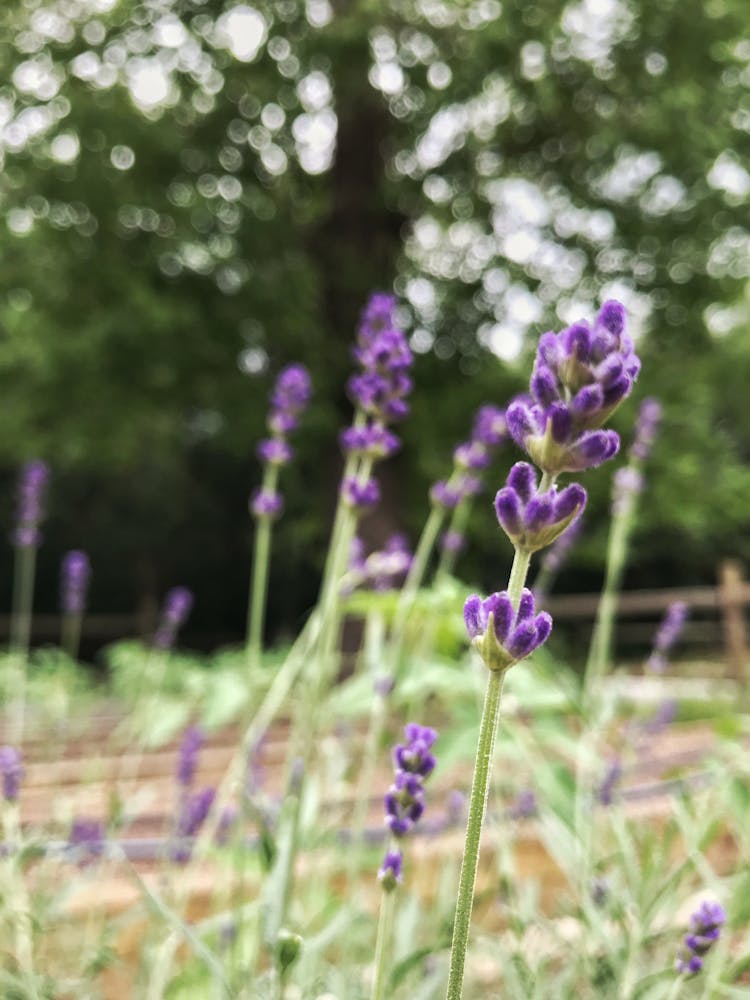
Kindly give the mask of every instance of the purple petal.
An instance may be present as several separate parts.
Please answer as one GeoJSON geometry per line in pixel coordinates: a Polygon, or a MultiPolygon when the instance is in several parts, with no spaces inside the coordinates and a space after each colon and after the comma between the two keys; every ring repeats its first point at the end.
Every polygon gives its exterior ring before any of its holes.
{"type": "Polygon", "coordinates": [[[547,494],[543,494],[531,499],[527,505],[524,520],[526,530],[533,533],[550,524],[554,519],[554,506],[553,499],[547,494]]]}
{"type": "Polygon", "coordinates": [[[532,591],[527,588],[523,588],[519,603],[516,619],[519,623],[530,617],[534,614],[534,597],[532,591]]]}
{"type": "Polygon", "coordinates": [[[557,380],[552,370],[545,365],[538,364],[533,373],[530,386],[532,394],[539,404],[543,406],[548,406],[560,396],[557,380]]]}
{"type": "Polygon", "coordinates": [[[524,503],[528,503],[536,489],[537,483],[537,478],[535,470],[533,466],[526,462],[518,462],[511,468],[506,481],[506,485],[516,492],[524,503]]]}
{"type": "Polygon", "coordinates": [[[486,628],[487,621],[487,617],[484,610],[482,599],[477,595],[471,595],[466,601],[464,607],[464,618],[467,631],[470,638],[475,638],[483,634],[486,628]]]}
{"type": "Polygon", "coordinates": [[[565,520],[577,510],[582,511],[586,503],[587,498],[587,494],[584,488],[578,484],[575,483],[568,486],[561,491],[556,498],[554,504],[554,521],[560,521],[565,520]]]}
{"type": "Polygon", "coordinates": [[[511,487],[505,487],[497,493],[495,500],[495,508],[498,521],[506,532],[511,538],[520,535],[522,531],[522,518],[523,514],[521,502],[517,493],[511,487]]]}
{"type": "Polygon", "coordinates": [[[507,592],[499,592],[488,597],[484,603],[484,608],[487,618],[492,612],[494,621],[494,629],[496,637],[500,643],[504,643],[512,625],[514,618],[513,606],[507,592]]]}

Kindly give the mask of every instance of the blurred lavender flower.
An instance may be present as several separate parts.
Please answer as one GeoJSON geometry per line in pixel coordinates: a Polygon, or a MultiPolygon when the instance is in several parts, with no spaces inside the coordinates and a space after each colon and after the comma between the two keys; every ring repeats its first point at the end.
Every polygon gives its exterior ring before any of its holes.
{"type": "Polygon", "coordinates": [[[635,430],[634,439],[629,450],[631,456],[640,461],[645,461],[651,451],[662,417],[662,407],[658,400],[651,398],[646,398],[642,402],[640,407],[635,430]]]}
{"type": "Polygon", "coordinates": [[[157,648],[164,649],[171,648],[175,640],[178,631],[186,621],[193,604],[193,596],[187,588],[177,587],[172,589],[167,593],[160,623],[154,638],[154,644],[157,648]]]}
{"type": "Polygon", "coordinates": [[[377,591],[385,591],[393,589],[401,582],[408,572],[413,560],[413,556],[410,550],[406,537],[401,533],[393,535],[387,540],[383,549],[372,553],[364,560],[364,581],[373,587],[377,591]]]}
{"type": "Polygon", "coordinates": [[[613,803],[617,787],[622,777],[622,765],[619,758],[613,758],[609,764],[604,777],[597,791],[596,796],[597,800],[601,805],[608,806],[613,803]]]}
{"type": "Polygon", "coordinates": [[[618,469],[613,476],[612,493],[612,512],[616,515],[622,515],[632,506],[634,499],[643,491],[644,481],[642,473],[631,465],[627,465],[618,469]]]}
{"type": "Polygon", "coordinates": [[[448,794],[446,801],[446,817],[448,825],[457,825],[463,821],[466,813],[467,799],[465,793],[458,789],[453,789],[448,794]]]}
{"type": "Polygon", "coordinates": [[[506,591],[495,593],[485,599],[473,594],[466,601],[464,607],[464,617],[468,635],[489,669],[504,671],[529,655],[546,641],[552,629],[552,619],[547,612],[535,613],[534,598],[530,590],[524,587],[517,611],[514,609],[509,595],[506,591]]]}
{"type": "Polygon", "coordinates": [[[479,476],[490,464],[493,451],[507,441],[509,436],[506,422],[505,411],[490,404],[484,404],[476,413],[470,438],[456,447],[453,454],[454,464],[452,473],[448,480],[440,480],[431,487],[430,498],[433,505],[448,510],[454,509],[463,499],[476,495],[481,489],[482,484],[479,476]]]}
{"type": "Polygon", "coordinates": [[[3,745],[0,749],[0,778],[2,782],[2,790],[3,796],[7,802],[15,802],[18,798],[20,784],[24,774],[21,752],[14,747],[3,745]]]}
{"type": "Polygon", "coordinates": [[[80,864],[84,865],[104,853],[105,843],[105,827],[101,820],[78,817],[72,823],[68,838],[69,845],[76,850],[76,855],[80,864]]]}
{"type": "Polygon", "coordinates": [[[545,493],[539,493],[537,475],[532,465],[525,462],[518,462],[511,468],[505,487],[498,491],[495,500],[495,508],[499,523],[515,547],[527,552],[533,552],[550,544],[581,514],[587,499],[586,491],[579,484],[572,484],[559,491],[554,485],[545,493]]]}
{"type": "Polygon", "coordinates": [[[27,463],[22,470],[18,488],[18,501],[17,524],[13,542],[18,548],[37,547],[41,539],[39,528],[43,515],[43,504],[45,492],[49,477],[49,467],[41,460],[34,460],[27,463]]]}
{"type": "Polygon", "coordinates": [[[724,909],[718,902],[704,900],[690,918],[690,932],[684,937],[684,944],[678,955],[676,962],[676,972],[685,975],[695,975],[703,969],[703,958],[720,936],[722,926],[726,920],[726,915],[724,909]]]}
{"type": "Polygon", "coordinates": [[[442,507],[447,510],[454,509],[462,499],[463,493],[460,485],[453,485],[450,481],[442,480],[437,482],[431,487],[430,494],[430,498],[433,505],[442,507]]]}
{"type": "Polygon", "coordinates": [[[191,853],[191,846],[186,841],[196,836],[206,819],[213,803],[215,796],[215,789],[206,787],[185,798],[180,808],[175,831],[177,843],[173,845],[171,856],[173,860],[179,863],[185,863],[189,860],[191,853]]]}
{"type": "Polygon", "coordinates": [[[340,492],[343,502],[352,508],[362,511],[377,504],[380,497],[379,484],[375,478],[371,478],[364,482],[360,482],[356,477],[347,477],[342,481],[340,492]]]}
{"type": "Polygon", "coordinates": [[[261,489],[257,489],[251,496],[250,509],[254,517],[259,518],[264,517],[271,518],[275,518],[281,515],[284,505],[282,496],[278,492],[261,489]]]}
{"type": "Polygon", "coordinates": [[[77,550],[67,552],[63,559],[61,569],[61,587],[62,607],[65,614],[74,615],[81,615],[85,609],[87,590],[91,573],[90,564],[87,556],[84,552],[77,550]]]}
{"type": "Polygon", "coordinates": [[[538,811],[537,797],[533,790],[528,788],[520,790],[509,808],[508,814],[511,819],[520,820],[535,817],[538,811]]]}
{"type": "MultiPolygon", "coordinates": [[[[309,403],[311,392],[311,380],[306,368],[300,364],[290,364],[279,373],[271,394],[271,404],[267,424],[272,436],[261,441],[257,448],[257,454],[264,466],[272,471],[271,479],[275,488],[275,476],[280,468],[292,460],[294,452],[286,436],[297,427],[299,417],[309,403]]],[[[257,519],[271,519],[279,516],[283,508],[283,498],[268,484],[253,492],[250,501],[250,513],[257,519]]]]}
{"type": "Polygon", "coordinates": [[[198,758],[205,739],[203,731],[197,726],[190,726],[184,731],[178,754],[176,773],[176,780],[183,789],[189,788],[193,782],[198,762],[198,758]]]}
{"type": "Polygon", "coordinates": [[[441,538],[441,547],[443,551],[450,553],[457,554],[463,549],[465,542],[465,536],[460,532],[456,530],[449,530],[444,532],[441,538]]]}
{"type": "Polygon", "coordinates": [[[613,457],[619,448],[619,436],[613,431],[600,430],[603,424],[632,390],[641,366],[631,340],[625,333],[625,309],[620,303],[610,300],[603,304],[592,327],[583,319],[558,334],[547,332],[540,339],[535,366],[530,385],[531,399],[512,402],[506,414],[510,434],[542,470],[552,475],[567,471],[573,472],[596,466],[613,457]]]}
{"type": "Polygon", "coordinates": [[[679,638],[688,616],[688,608],[686,603],[678,601],[670,605],[656,633],[652,651],[646,662],[646,670],[655,673],[661,673],[666,669],[668,655],[679,638]]]}

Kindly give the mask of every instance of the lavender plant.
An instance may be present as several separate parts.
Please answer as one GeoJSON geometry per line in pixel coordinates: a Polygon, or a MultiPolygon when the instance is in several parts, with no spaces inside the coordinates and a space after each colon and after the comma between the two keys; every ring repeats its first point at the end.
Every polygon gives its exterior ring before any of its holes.
{"type": "Polygon", "coordinates": [[[82,621],[86,605],[87,594],[91,573],[90,563],[87,554],[79,550],[72,550],[64,556],[61,567],[61,602],[63,614],[61,642],[61,646],[71,659],[77,659],[79,649],[82,621]]]}
{"type": "Polygon", "coordinates": [[[425,806],[424,782],[434,769],[436,761],[431,749],[437,739],[437,731],[409,722],[404,731],[406,742],[395,747],[393,753],[395,775],[394,782],[385,796],[385,821],[390,834],[384,859],[377,876],[383,888],[375,954],[375,969],[372,996],[373,1000],[383,1000],[388,969],[388,958],[396,898],[395,891],[403,880],[403,855],[400,845],[403,838],[408,835],[423,814],[425,806]]]}
{"type": "Polygon", "coordinates": [[[493,752],[499,716],[503,677],[507,671],[547,639],[552,624],[548,614],[535,612],[533,597],[524,585],[533,552],[558,537],[582,509],[586,498],[582,488],[557,493],[555,483],[559,474],[594,467],[614,456],[620,446],[616,432],[602,428],[609,416],[630,393],[641,366],[625,329],[625,310],[618,302],[608,301],[602,307],[593,325],[580,321],[559,334],[547,333],[541,337],[530,385],[531,398],[511,403],[506,414],[509,433],[544,473],[538,484],[529,466],[522,462],[511,471],[505,492],[501,491],[496,499],[497,518],[513,543],[515,554],[507,590],[484,599],[472,594],[465,606],[466,630],[489,670],[478,743],[455,917],[447,992],[447,1000],[460,1000],[462,990],[482,826],[486,809],[493,752]]]}
{"type": "Polygon", "coordinates": [[[258,445],[258,455],[263,464],[262,486],[251,496],[250,509],[256,522],[247,625],[247,647],[250,666],[256,667],[260,660],[267,593],[267,584],[273,521],[282,514],[284,500],[277,490],[278,478],[282,467],[292,461],[293,451],[287,437],[298,425],[299,418],[309,404],[311,393],[311,380],[306,368],[300,364],[291,364],[280,372],[271,395],[271,407],[268,417],[268,428],[271,436],[258,445]]]}

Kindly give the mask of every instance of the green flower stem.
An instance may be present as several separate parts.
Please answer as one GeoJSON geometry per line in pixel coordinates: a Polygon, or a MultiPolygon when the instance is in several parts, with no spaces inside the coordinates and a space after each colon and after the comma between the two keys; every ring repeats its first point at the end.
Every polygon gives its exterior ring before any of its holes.
{"type": "MultiPolygon", "coordinates": [[[[636,498],[631,496],[613,516],[608,540],[604,583],[599,603],[585,670],[583,686],[584,709],[591,709],[599,693],[599,687],[608,667],[617,602],[626,563],[629,537],[635,521],[636,498]]],[[[632,460],[630,466],[637,470],[641,463],[632,460]]]]}
{"type": "Polygon", "coordinates": [[[4,890],[4,902],[14,924],[15,954],[19,968],[23,975],[28,993],[23,993],[31,1000],[39,1000],[39,995],[34,979],[32,925],[29,899],[21,866],[22,846],[18,803],[1,800],[0,804],[3,838],[9,849],[5,863],[4,890]]]}
{"type": "Polygon", "coordinates": [[[666,1000],[677,1000],[681,992],[686,979],[685,974],[680,974],[674,981],[670,990],[665,999],[666,1000]]]}
{"type": "Polygon", "coordinates": [[[390,945],[392,937],[396,907],[397,889],[384,891],[382,896],[379,917],[376,944],[372,1000],[384,1000],[390,953],[390,945]]]}
{"type": "MultiPolygon", "coordinates": [[[[463,535],[469,520],[472,507],[471,498],[463,498],[454,509],[447,530],[449,532],[456,532],[463,535]]],[[[440,581],[453,574],[458,553],[443,548],[435,577],[440,581]]]]}
{"type": "Polygon", "coordinates": [[[78,660],[83,615],[79,613],[67,613],[63,616],[61,630],[61,647],[71,660],[78,660]]]}
{"type": "MultiPolygon", "coordinates": [[[[268,515],[257,517],[255,533],[252,572],[249,600],[247,626],[247,641],[248,667],[253,672],[260,664],[262,649],[262,640],[267,598],[267,590],[273,519],[268,515]]],[[[275,493],[279,472],[279,466],[270,462],[265,467],[263,481],[261,487],[262,492],[275,493]]]]}
{"type": "MultiPolygon", "coordinates": [[[[479,855],[481,834],[487,803],[495,740],[500,710],[503,676],[501,672],[489,671],[478,741],[477,753],[470,800],[465,843],[458,890],[446,1000],[462,1000],[463,981],[479,855]]],[[[516,549],[507,590],[513,605],[517,610],[532,554],[516,549]]]]}
{"type": "Polygon", "coordinates": [[[409,616],[413,608],[418,590],[423,582],[430,557],[445,519],[445,512],[443,508],[434,504],[423,529],[406,579],[400,592],[394,615],[390,656],[391,663],[397,670],[409,616]]]}

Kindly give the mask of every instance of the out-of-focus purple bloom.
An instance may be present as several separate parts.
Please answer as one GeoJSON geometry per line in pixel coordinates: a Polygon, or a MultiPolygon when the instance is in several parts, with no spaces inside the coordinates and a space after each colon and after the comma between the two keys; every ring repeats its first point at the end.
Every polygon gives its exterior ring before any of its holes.
{"type": "Polygon", "coordinates": [[[670,605],[656,633],[652,651],[646,663],[646,670],[655,673],[662,673],[666,667],[668,655],[679,638],[688,616],[688,608],[685,602],[677,601],[670,605]]]}
{"type": "Polygon", "coordinates": [[[34,460],[27,463],[22,469],[18,489],[18,503],[17,524],[13,543],[18,547],[26,548],[37,546],[40,542],[39,526],[43,517],[43,504],[45,492],[49,477],[49,467],[41,460],[34,460]]]}
{"type": "Polygon", "coordinates": [[[393,690],[395,685],[395,678],[391,675],[384,674],[376,678],[373,686],[376,694],[383,699],[387,698],[393,690]]]}
{"type": "Polygon", "coordinates": [[[91,573],[89,559],[84,552],[77,550],[67,552],[63,559],[61,569],[61,587],[62,607],[65,614],[74,615],[81,615],[85,609],[87,591],[91,573]]]}
{"type": "Polygon", "coordinates": [[[386,854],[377,876],[385,891],[391,891],[403,881],[403,857],[400,851],[389,851],[386,854]]]}
{"type": "Polygon", "coordinates": [[[193,601],[192,593],[185,587],[175,587],[167,593],[161,620],[154,639],[154,644],[157,648],[166,649],[170,648],[173,644],[178,631],[186,621],[192,607],[193,601]]]}
{"type": "Polygon", "coordinates": [[[662,407],[658,400],[651,398],[647,398],[642,401],[639,411],[633,442],[630,448],[630,455],[640,461],[645,461],[650,453],[662,418],[662,407]]]}
{"type": "Polygon", "coordinates": [[[190,846],[185,841],[196,836],[205,821],[212,806],[215,796],[215,789],[206,787],[185,798],[181,805],[175,832],[178,843],[174,845],[172,852],[172,859],[180,863],[188,862],[191,853],[190,846]]]}
{"type": "Polygon", "coordinates": [[[269,415],[269,428],[273,433],[282,435],[288,433],[296,427],[298,415],[308,406],[311,394],[311,381],[307,369],[299,364],[292,364],[280,371],[271,395],[271,411],[269,415]]]}
{"type": "Polygon", "coordinates": [[[341,432],[340,439],[341,447],[347,454],[376,459],[384,459],[395,453],[400,446],[399,438],[387,428],[377,423],[371,423],[364,426],[350,427],[341,432]]]}
{"type": "Polygon", "coordinates": [[[631,508],[633,501],[643,490],[644,482],[642,473],[636,468],[631,465],[626,465],[616,471],[613,478],[612,503],[612,510],[614,514],[623,514],[631,508]]]}
{"type": "Polygon", "coordinates": [[[193,782],[200,752],[206,737],[199,726],[190,726],[184,731],[178,754],[176,773],[176,780],[183,789],[190,787],[193,782]]]}
{"type": "Polygon", "coordinates": [[[625,309],[620,303],[611,300],[604,303],[593,325],[580,321],[558,334],[548,332],[541,337],[530,385],[531,399],[514,401],[509,407],[506,415],[509,432],[518,445],[524,448],[540,468],[552,475],[567,471],[573,472],[596,466],[613,457],[619,448],[619,436],[614,432],[599,429],[630,392],[641,366],[630,339],[625,333],[625,309]]]}
{"type": "Polygon", "coordinates": [[[432,487],[430,493],[430,499],[435,506],[440,506],[447,510],[455,508],[463,497],[463,493],[459,486],[455,485],[448,481],[442,480],[435,483],[432,487]]]}
{"type": "Polygon", "coordinates": [[[405,577],[411,566],[413,559],[407,540],[403,534],[394,534],[387,541],[383,549],[371,553],[364,562],[364,580],[372,586],[376,591],[384,591],[392,589],[405,577]]]}
{"type": "Polygon", "coordinates": [[[380,497],[379,485],[376,479],[370,478],[365,482],[361,482],[355,477],[346,477],[342,483],[341,488],[341,496],[344,503],[353,508],[362,510],[376,505],[380,497]]]}
{"type": "Polygon", "coordinates": [[[470,441],[456,447],[454,451],[454,463],[458,468],[468,470],[477,471],[486,469],[491,460],[491,456],[486,447],[481,443],[477,441],[470,441]]]}
{"type": "Polygon", "coordinates": [[[24,774],[21,752],[13,746],[1,746],[0,751],[0,779],[2,779],[2,790],[4,799],[9,802],[15,802],[18,798],[20,784],[24,774]]]}
{"type": "Polygon", "coordinates": [[[257,448],[257,452],[258,456],[264,463],[281,466],[289,463],[293,456],[293,449],[285,439],[280,437],[272,437],[274,438],[265,439],[260,442],[257,448]]]}
{"type": "Polygon", "coordinates": [[[722,906],[718,902],[707,900],[702,902],[698,908],[690,917],[690,932],[685,936],[683,946],[678,955],[676,963],[677,972],[684,975],[692,975],[701,971],[703,967],[703,958],[720,936],[722,926],[726,920],[726,914],[722,906]]]}
{"type": "Polygon", "coordinates": [[[85,864],[104,853],[105,839],[105,830],[104,823],[100,820],[88,818],[78,817],[72,823],[68,838],[69,845],[76,849],[76,853],[81,864],[85,864]]]}
{"type": "Polygon", "coordinates": [[[465,537],[461,532],[454,530],[449,530],[444,532],[441,538],[441,546],[443,550],[448,553],[455,554],[459,553],[463,549],[465,542],[465,537]]]}
{"type": "Polygon", "coordinates": [[[537,815],[538,807],[536,793],[531,789],[522,789],[516,796],[507,813],[511,819],[519,820],[533,817],[537,815]]]}
{"type": "Polygon", "coordinates": [[[407,373],[414,361],[404,333],[397,325],[395,314],[395,298],[377,293],[369,301],[361,317],[357,340],[353,355],[361,370],[349,379],[348,388],[350,396],[360,410],[370,417],[375,423],[388,424],[403,418],[409,410],[406,398],[412,389],[412,381],[407,373]]]}
{"type": "Polygon", "coordinates": [[[533,552],[550,544],[581,514],[587,499],[586,491],[579,484],[572,484],[559,491],[554,485],[545,493],[539,493],[536,471],[528,462],[518,462],[512,468],[508,476],[506,486],[499,490],[495,499],[495,508],[499,523],[515,546],[527,552],[533,552]]]}
{"type": "Polygon", "coordinates": [[[472,439],[490,448],[495,448],[504,444],[508,438],[508,431],[504,410],[490,404],[486,404],[477,411],[472,431],[472,439]]]}
{"type": "Polygon", "coordinates": [[[254,492],[251,498],[250,508],[253,515],[257,518],[274,518],[280,516],[283,510],[284,502],[282,497],[279,493],[261,489],[254,492]]]}
{"type": "Polygon", "coordinates": [[[452,825],[460,823],[465,818],[467,800],[465,795],[460,789],[453,789],[448,794],[446,801],[446,815],[448,823],[452,825]]]}
{"type": "Polygon", "coordinates": [[[598,802],[602,805],[607,806],[611,805],[614,800],[616,790],[622,777],[622,765],[619,758],[613,758],[609,764],[604,777],[597,791],[596,795],[598,802]]]}
{"type": "Polygon", "coordinates": [[[489,669],[503,671],[529,655],[546,641],[552,629],[552,619],[547,612],[535,613],[533,593],[524,587],[517,611],[515,611],[509,594],[504,591],[493,594],[484,599],[477,595],[471,595],[464,604],[464,618],[468,634],[489,669]],[[490,615],[493,620],[490,628],[490,615]]]}

